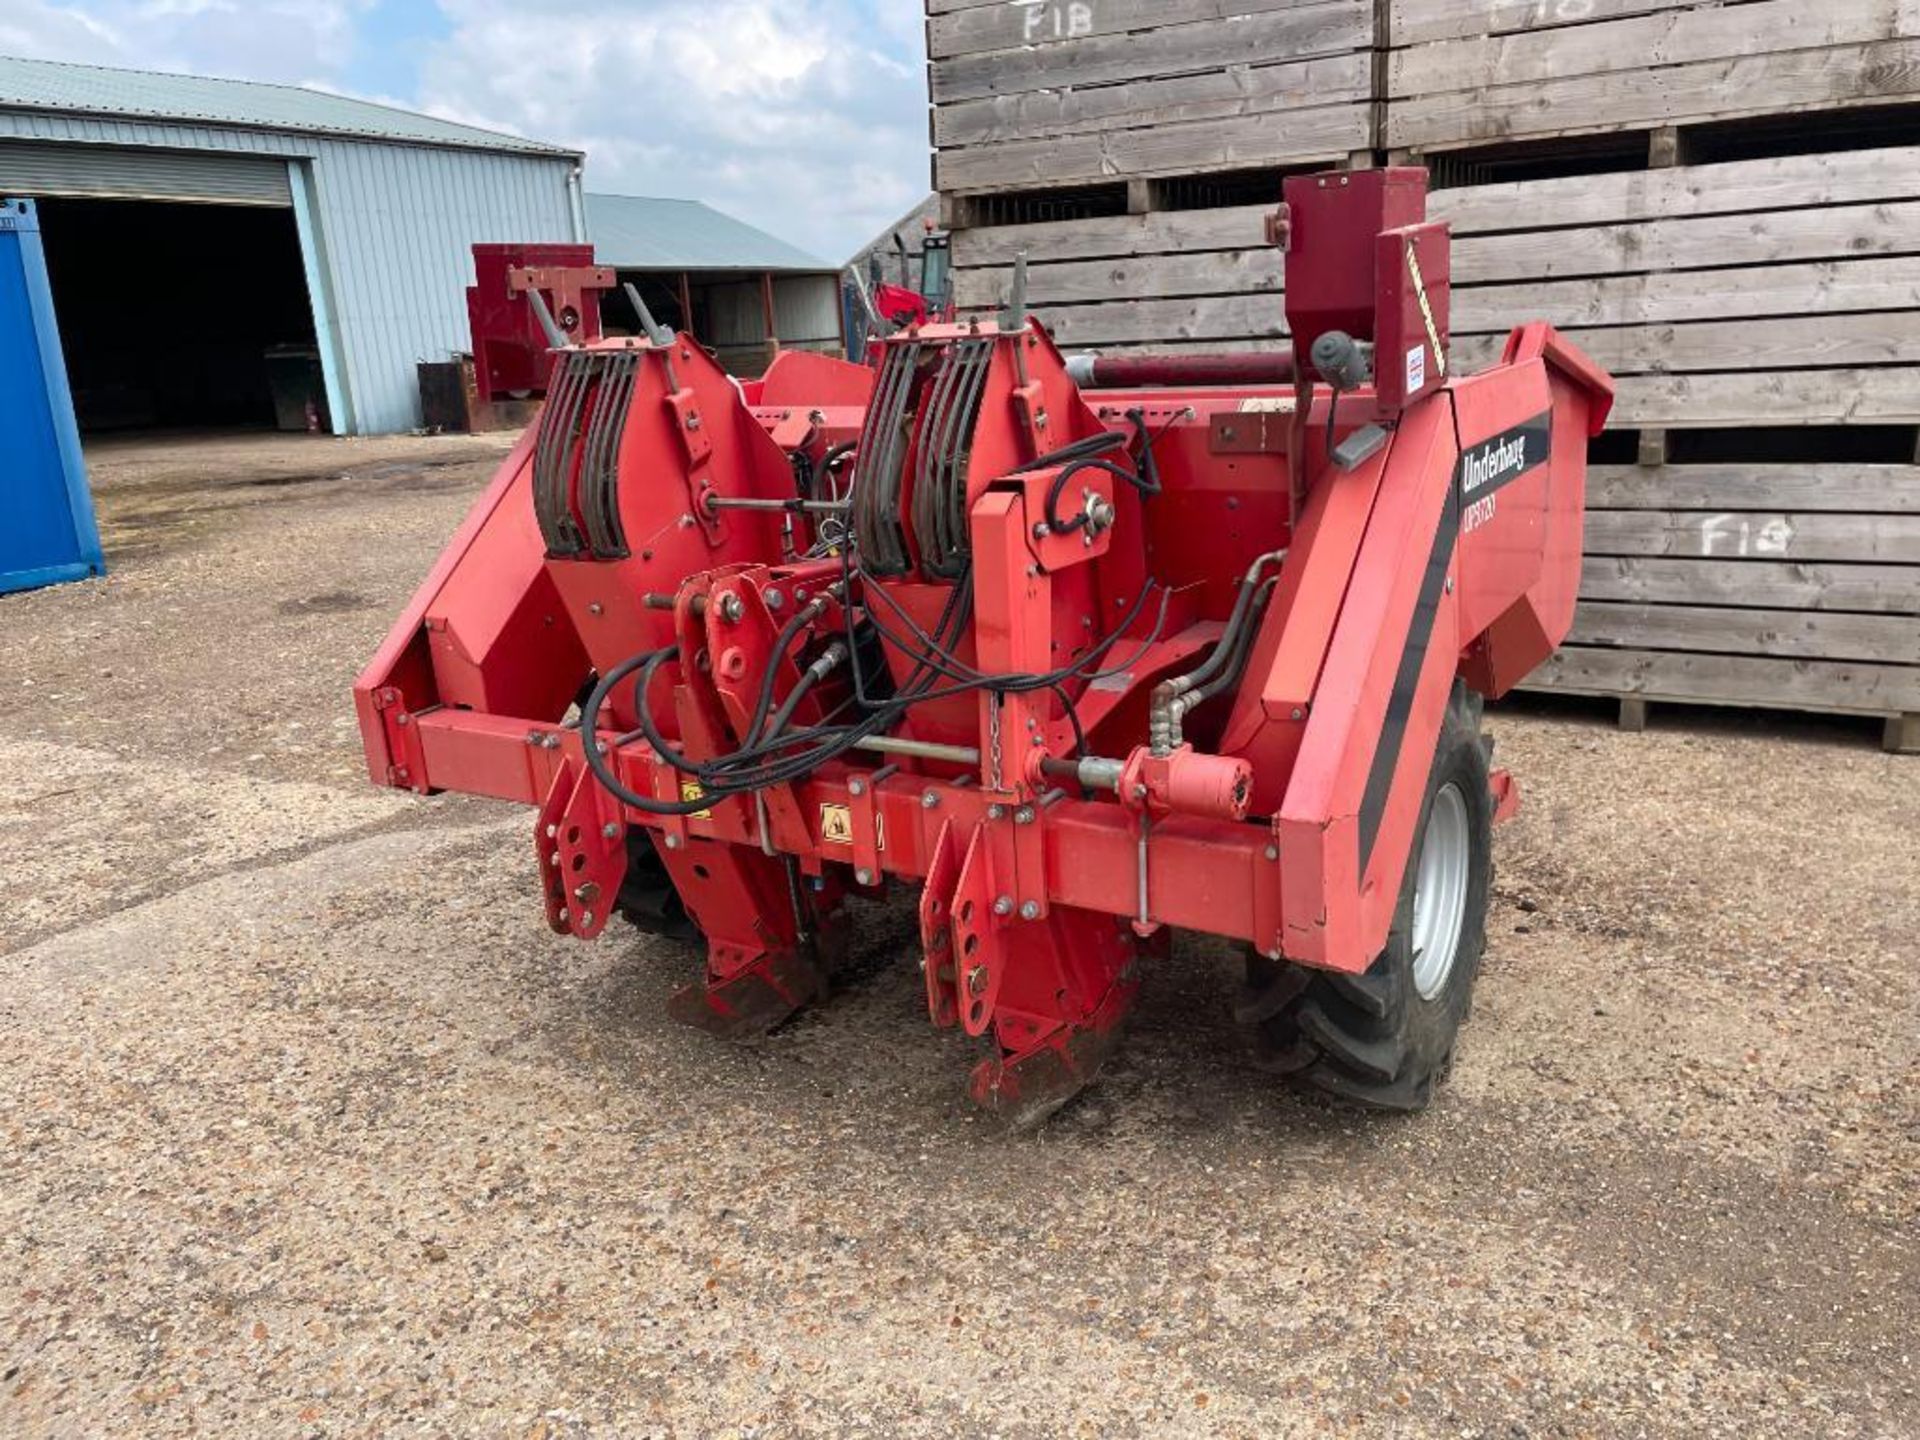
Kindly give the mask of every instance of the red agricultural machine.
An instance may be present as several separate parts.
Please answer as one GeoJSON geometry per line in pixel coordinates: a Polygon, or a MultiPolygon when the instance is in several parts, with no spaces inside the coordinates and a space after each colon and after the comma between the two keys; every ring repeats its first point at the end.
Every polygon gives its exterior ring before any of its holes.
{"type": "Polygon", "coordinates": [[[1503,694],[1548,657],[1569,631],[1579,577],[1587,442],[1609,413],[1610,378],[1544,323],[1519,328],[1484,374],[1448,367],[1449,235],[1425,217],[1425,173],[1402,169],[1290,179],[1272,238],[1285,248],[1291,355],[1067,361],[1018,299],[998,321],[914,326],[877,344],[870,367],[787,353],[760,382],[737,387],[683,335],[560,348],[546,405],[358,683],[357,707],[375,782],[487,794],[538,807],[534,844],[550,925],[584,940],[618,917],[701,944],[705,971],[672,1002],[679,1016],[729,1036],[762,1033],[827,991],[850,897],[917,885],[930,1017],[984,1042],[972,1094],[1015,1121],[1043,1116],[1086,1082],[1111,1048],[1148,963],[1167,960],[1173,929],[1232,937],[1249,949],[1239,1013],[1271,1066],[1363,1105],[1416,1110],[1447,1071],[1483,947],[1492,822],[1517,802],[1479,734],[1480,698],[1503,694]]]}

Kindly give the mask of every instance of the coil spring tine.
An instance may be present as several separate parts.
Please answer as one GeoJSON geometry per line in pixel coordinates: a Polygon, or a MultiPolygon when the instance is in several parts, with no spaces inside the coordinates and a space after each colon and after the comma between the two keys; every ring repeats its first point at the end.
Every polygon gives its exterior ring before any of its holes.
{"type": "Polygon", "coordinates": [[[920,428],[921,437],[912,503],[914,535],[921,553],[923,568],[937,548],[937,478],[960,368],[956,351],[950,349],[943,352],[940,368],[928,403],[923,409],[920,428]]]}
{"type": "Polygon", "coordinates": [[[578,353],[579,381],[571,392],[563,429],[563,459],[557,485],[564,498],[565,528],[571,537],[572,553],[577,555],[588,548],[579,516],[584,507],[579,500],[579,466],[583,441],[581,430],[583,415],[599,369],[591,353],[578,353]]]}
{"type": "Polygon", "coordinates": [[[952,537],[949,562],[956,574],[964,567],[970,552],[966,493],[972,441],[976,430],[993,354],[992,342],[977,341],[959,437],[952,460],[952,477],[947,488],[948,508],[952,537]]]}
{"type": "Polygon", "coordinates": [[[908,347],[900,345],[888,349],[873,404],[867,415],[851,486],[854,503],[853,511],[858,541],[862,551],[880,560],[884,550],[880,534],[883,479],[888,448],[886,426],[894,395],[902,383],[903,361],[908,347]]]}
{"type": "Polygon", "coordinates": [[[558,557],[576,556],[584,549],[572,516],[566,488],[570,477],[570,428],[573,398],[581,384],[581,362],[585,355],[567,354],[559,367],[559,376],[542,415],[541,433],[536,443],[536,468],[535,481],[538,511],[549,554],[558,557]]]}
{"type": "Polygon", "coordinates": [[[946,579],[958,574],[961,554],[966,548],[965,483],[964,467],[957,460],[969,444],[979,402],[979,384],[984,379],[983,362],[992,353],[990,343],[979,341],[963,342],[960,358],[960,376],[953,419],[942,445],[936,528],[939,537],[940,573],[946,579]],[[954,490],[956,483],[961,487],[957,495],[954,490]]]}

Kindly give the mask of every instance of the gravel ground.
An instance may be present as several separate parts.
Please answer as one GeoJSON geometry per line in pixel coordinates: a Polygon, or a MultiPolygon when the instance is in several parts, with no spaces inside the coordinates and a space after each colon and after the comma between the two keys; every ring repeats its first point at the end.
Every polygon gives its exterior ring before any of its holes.
{"type": "Polygon", "coordinates": [[[1368,1121],[1286,1093],[1244,1061],[1227,1015],[1232,956],[1196,941],[1150,978],[1126,1047],[1099,1087],[1035,1135],[1010,1139],[965,1105],[966,1044],[927,1028],[904,909],[867,916],[861,970],[836,999],[756,1047],[731,1048],[666,1020],[663,999],[691,970],[685,953],[623,934],[583,947],[544,928],[524,813],[458,797],[426,801],[366,785],[347,696],[352,677],[498,457],[499,440],[334,441],[266,438],[95,447],[109,580],[0,600],[0,766],[0,1018],[0,1430],[9,1435],[1006,1436],[1920,1436],[1920,762],[1879,754],[1865,729],[1687,717],[1623,736],[1586,714],[1535,708],[1490,719],[1527,804],[1501,836],[1493,940],[1454,1080],[1425,1117],[1368,1121]]]}

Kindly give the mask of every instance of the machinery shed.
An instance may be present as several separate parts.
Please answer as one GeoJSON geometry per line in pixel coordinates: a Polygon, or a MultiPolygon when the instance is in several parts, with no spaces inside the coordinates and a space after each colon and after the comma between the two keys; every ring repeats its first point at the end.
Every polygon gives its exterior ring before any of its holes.
{"type": "Polygon", "coordinates": [[[76,413],[83,431],[274,426],[361,435],[406,431],[418,425],[417,358],[465,347],[472,244],[584,239],[579,152],[335,95],[286,86],[0,58],[0,196],[36,201],[76,413]]]}
{"type": "MultiPolygon", "coordinates": [[[[689,200],[590,194],[585,198],[589,229],[599,263],[616,268],[622,281],[634,283],[658,321],[689,331],[715,351],[723,366],[736,375],[760,375],[778,348],[845,353],[837,268],[778,238],[701,203],[689,200]]],[[[624,295],[617,290],[603,300],[604,320],[615,331],[636,332],[638,321],[624,295]]]]}

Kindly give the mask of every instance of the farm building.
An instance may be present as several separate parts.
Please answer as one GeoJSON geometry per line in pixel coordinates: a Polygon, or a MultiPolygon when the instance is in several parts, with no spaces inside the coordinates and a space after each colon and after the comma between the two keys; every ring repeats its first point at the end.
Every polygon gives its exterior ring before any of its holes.
{"type": "Polygon", "coordinates": [[[585,233],[578,152],[302,88],[0,58],[0,196],[36,200],[76,410],[83,429],[291,425],[352,435],[404,431],[418,424],[417,360],[467,346],[466,286],[471,283],[471,245],[483,241],[581,241],[585,233]]]}
{"type": "MultiPolygon", "coordinates": [[[[695,334],[736,375],[759,375],[778,348],[844,353],[839,270],[774,236],[693,200],[587,194],[588,227],[598,263],[615,269],[623,282],[633,283],[658,322],[695,334]]],[[[604,297],[602,314],[609,326],[635,334],[639,323],[622,291],[604,297]]]]}
{"type": "Polygon", "coordinates": [[[1122,353],[1286,346],[1281,259],[1262,236],[1287,174],[1393,161],[1432,169],[1431,214],[1454,223],[1453,344],[1463,366],[1491,356],[1512,325],[1551,320],[1614,372],[1620,391],[1613,429],[1594,450],[1583,605],[1572,642],[1537,679],[1546,688],[1622,698],[1622,723],[1640,723],[1648,701],[1708,702],[1885,716],[1891,746],[1920,746],[1920,232],[1920,35],[1914,7],[1880,0],[1508,4],[1501,0],[1360,0],[1330,4],[927,1],[936,168],[963,314],[996,308],[1017,255],[1030,261],[1030,301],[1064,347],[1122,353]]]}

